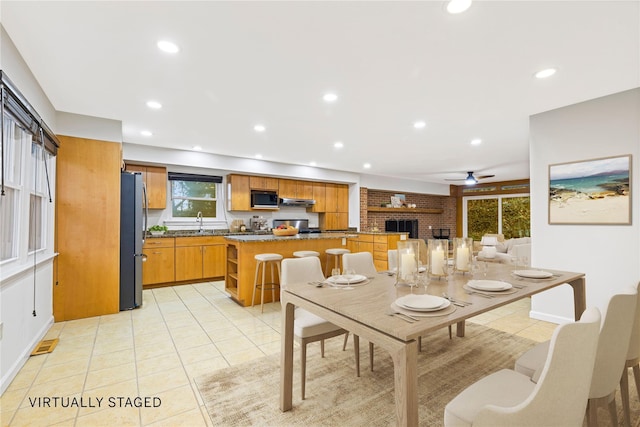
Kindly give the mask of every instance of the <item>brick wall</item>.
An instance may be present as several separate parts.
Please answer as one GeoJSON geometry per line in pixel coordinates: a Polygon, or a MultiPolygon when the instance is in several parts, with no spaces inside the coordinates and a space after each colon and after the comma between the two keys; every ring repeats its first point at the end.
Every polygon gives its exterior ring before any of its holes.
{"type": "Polygon", "coordinates": [[[419,238],[426,239],[432,238],[432,231],[428,228],[449,228],[451,237],[456,237],[456,213],[457,203],[455,196],[438,196],[414,193],[404,193],[407,203],[416,204],[416,208],[436,208],[443,209],[443,214],[430,214],[407,211],[391,212],[367,212],[367,206],[380,206],[390,202],[390,197],[398,192],[371,190],[360,187],[360,230],[368,231],[375,225],[383,232],[386,219],[417,219],[419,227],[419,238]]]}

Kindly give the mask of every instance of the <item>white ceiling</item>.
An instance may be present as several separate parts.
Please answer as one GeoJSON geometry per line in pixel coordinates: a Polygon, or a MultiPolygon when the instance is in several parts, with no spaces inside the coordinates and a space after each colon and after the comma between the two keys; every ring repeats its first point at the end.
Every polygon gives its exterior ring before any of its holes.
{"type": "Polygon", "coordinates": [[[57,111],[122,120],[124,142],[190,150],[196,144],[205,152],[251,158],[260,152],[264,159],[294,164],[317,163],[317,167],[443,183],[445,178],[464,178],[466,171],[497,175],[488,181],[529,178],[528,119],[530,115],[640,86],[640,1],[475,1],[466,13],[451,16],[444,9],[444,1],[324,2],[105,1],[1,1],[2,23],[57,111]],[[182,50],[170,56],[155,47],[159,39],[173,40],[182,50]],[[534,72],[547,67],[558,67],[557,74],[543,81],[532,78],[534,72]],[[321,96],[331,90],[340,96],[335,104],[326,104],[321,96]],[[162,109],[154,112],[144,105],[151,98],[164,104],[162,109]],[[428,122],[425,129],[415,130],[412,125],[417,119],[428,122]],[[259,135],[252,126],[262,122],[268,129],[259,135]],[[481,146],[470,146],[472,138],[482,138],[481,146]],[[152,138],[139,135],[144,128],[153,132],[152,138]],[[344,142],[342,151],[332,147],[337,140],[344,142]],[[364,162],[372,163],[371,169],[363,170],[364,162]]]}

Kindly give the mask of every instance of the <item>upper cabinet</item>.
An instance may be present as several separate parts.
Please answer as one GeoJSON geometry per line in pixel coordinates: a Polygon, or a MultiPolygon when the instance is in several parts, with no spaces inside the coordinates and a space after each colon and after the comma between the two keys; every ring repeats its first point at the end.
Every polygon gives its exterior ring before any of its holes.
{"type": "Polygon", "coordinates": [[[348,185],[344,184],[325,183],[325,212],[335,212],[348,213],[349,196],[348,191],[348,185]]]}
{"type": "Polygon", "coordinates": [[[294,180],[288,179],[279,179],[279,186],[278,193],[279,197],[284,198],[311,199],[313,198],[313,183],[309,181],[294,180]]]}
{"type": "Polygon", "coordinates": [[[233,211],[247,211],[251,210],[250,176],[231,174],[227,176],[228,188],[228,192],[227,196],[228,202],[228,210],[233,211]]]}
{"type": "Polygon", "coordinates": [[[147,191],[148,207],[150,209],[166,209],[167,178],[167,171],[166,167],[150,166],[131,164],[126,164],[125,170],[132,172],[140,172],[147,191]]]}
{"type": "Polygon", "coordinates": [[[310,208],[308,208],[308,211],[313,212],[326,212],[326,184],[323,182],[312,182],[312,199],[315,200],[315,204],[310,208]]]}
{"type": "Polygon", "coordinates": [[[255,190],[266,190],[279,191],[279,178],[274,178],[258,176],[249,176],[249,185],[250,189],[255,190]]]}

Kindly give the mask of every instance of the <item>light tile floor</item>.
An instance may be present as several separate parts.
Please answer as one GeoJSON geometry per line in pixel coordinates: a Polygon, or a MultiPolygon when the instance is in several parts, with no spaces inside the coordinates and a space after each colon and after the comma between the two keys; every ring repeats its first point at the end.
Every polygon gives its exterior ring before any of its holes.
{"type": "MultiPolygon", "coordinates": [[[[194,382],[194,377],[280,351],[280,304],[266,304],[262,315],[259,308],[242,308],[228,298],[222,281],[144,290],[142,308],[112,315],[55,323],[44,339],[59,338],[58,346],[49,354],[31,357],[0,399],[2,426],[203,426],[212,426],[194,382]],[[159,407],[137,408],[125,399],[139,396],[159,397],[162,403],[159,407]],[[81,401],[85,407],[66,407],[69,401],[59,401],[55,410],[34,399],[55,396],[81,401]]],[[[538,341],[548,340],[556,325],[528,318],[529,298],[475,317],[470,321],[538,341]]]]}

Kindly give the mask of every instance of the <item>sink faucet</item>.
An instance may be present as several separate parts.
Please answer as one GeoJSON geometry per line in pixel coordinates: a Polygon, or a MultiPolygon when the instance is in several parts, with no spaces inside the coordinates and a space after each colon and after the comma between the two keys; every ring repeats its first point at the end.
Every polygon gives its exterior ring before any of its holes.
{"type": "Polygon", "coordinates": [[[203,225],[203,215],[201,211],[197,212],[196,221],[199,221],[199,228],[198,233],[202,234],[204,232],[203,225]]]}

